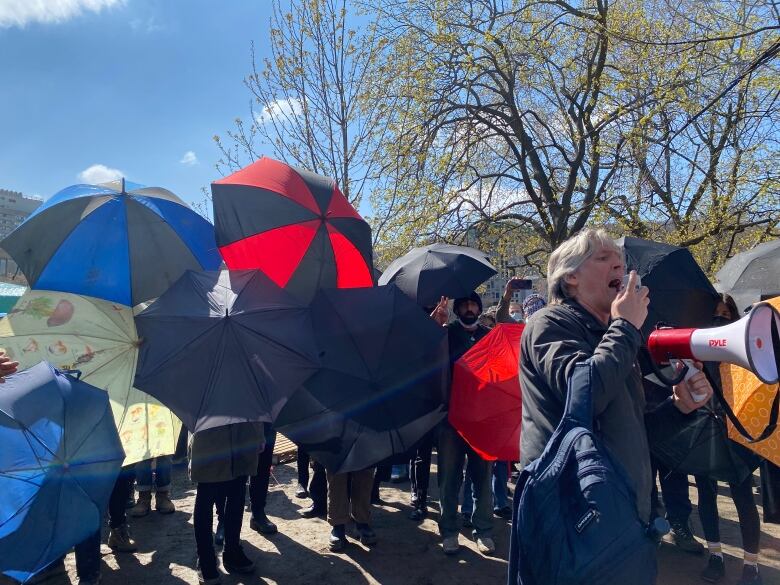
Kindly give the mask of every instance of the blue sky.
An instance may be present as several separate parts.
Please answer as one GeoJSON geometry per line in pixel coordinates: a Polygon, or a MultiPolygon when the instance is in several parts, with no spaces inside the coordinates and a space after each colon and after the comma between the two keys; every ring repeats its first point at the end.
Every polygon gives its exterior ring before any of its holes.
{"type": "Polygon", "coordinates": [[[213,166],[220,155],[211,137],[230,129],[236,116],[248,117],[249,94],[242,83],[250,68],[250,41],[254,41],[260,57],[264,54],[271,4],[269,0],[44,0],[36,4],[27,0],[0,0],[0,187],[47,198],[65,186],[101,177],[107,172],[96,164],[122,173],[132,181],[168,188],[190,203],[202,201],[201,189],[220,176],[213,166]]]}

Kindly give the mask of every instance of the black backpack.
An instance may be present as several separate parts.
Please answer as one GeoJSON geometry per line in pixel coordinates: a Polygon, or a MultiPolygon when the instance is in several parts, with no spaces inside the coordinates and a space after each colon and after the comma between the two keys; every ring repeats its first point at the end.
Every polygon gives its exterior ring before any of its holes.
{"type": "Polygon", "coordinates": [[[591,385],[598,382],[596,373],[589,360],[575,365],[569,383],[564,415],[541,456],[522,471],[515,492],[509,563],[508,585],[606,585],[621,584],[642,585],[654,583],[657,571],[656,562],[657,535],[640,520],[636,508],[636,496],[622,467],[613,461],[593,431],[591,385]]]}

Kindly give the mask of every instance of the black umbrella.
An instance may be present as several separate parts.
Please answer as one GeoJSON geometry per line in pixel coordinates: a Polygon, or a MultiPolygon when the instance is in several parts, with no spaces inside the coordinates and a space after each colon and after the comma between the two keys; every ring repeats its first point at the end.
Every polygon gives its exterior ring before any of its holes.
{"type": "Polygon", "coordinates": [[[671,245],[633,237],[624,237],[615,241],[624,250],[627,270],[636,270],[642,280],[642,284],[649,288],[650,303],[648,316],[642,330],[645,336],[649,334],[659,322],[678,327],[705,327],[711,324],[713,312],[717,304],[718,294],[691,254],[687,249],[671,245]]]}
{"type": "Polygon", "coordinates": [[[333,472],[344,472],[364,469],[393,455],[406,452],[445,416],[443,402],[448,376],[448,354],[446,330],[439,326],[394,286],[358,289],[323,289],[312,302],[312,316],[316,340],[321,349],[322,368],[304,383],[302,388],[292,396],[276,421],[279,430],[333,472]]]}
{"type": "Polygon", "coordinates": [[[172,410],[192,432],[233,423],[274,420],[290,394],[318,368],[319,362],[308,309],[258,271],[187,272],[169,290],[136,317],[138,336],[142,341],[134,386],[157,398],[172,410]]]}
{"type": "Polygon", "coordinates": [[[759,245],[748,251],[736,255],[729,259],[716,275],[719,288],[733,297],[741,310],[760,300],[780,295],[780,240],[774,240],[759,245]]]}
{"type": "Polygon", "coordinates": [[[400,290],[422,307],[437,305],[441,296],[455,298],[467,296],[481,284],[497,273],[496,269],[492,266],[486,254],[474,248],[443,244],[435,244],[416,248],[391,263],[378,281],[379,285],[395,284],[400,290]]]}

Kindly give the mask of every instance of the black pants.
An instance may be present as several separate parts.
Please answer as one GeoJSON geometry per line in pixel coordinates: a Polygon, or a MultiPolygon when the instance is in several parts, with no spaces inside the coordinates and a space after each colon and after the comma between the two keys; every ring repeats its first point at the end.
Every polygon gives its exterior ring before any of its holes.
{"type": "Polygon", "coordinates": [[[653,474],[653,486],[651,494],[651,509],[654,516],[659,506],[657,487],[655,481],[656,473],[658,474],[666,516],[670,523],[678,522],[687,525],[692,509],[689,493],[688,475],[678,472],[672,471],[651,456],[651,470],[653,474]]]}
{"type": "Polygon", "coordinates": [[[265,423],[264,428],[266,443],[265,449],[259,455],[258,461],[257,474],[249,477],[249,493],[251,505],[252,515],[257,516],[263,514],[266,505],[271,471],[276,433],[272,428],[270,424],[265,423]]]}
{"type": "Polygon", "coordinates": [[[312,459],[312,474],[310,483],[308,488],[309,494],[316,510],[327,511],[327,499],[328,491],[326,470],[323,465],[312,459]]]}
{"type": "MultiPolygon", "coordinates": [[[[760,521],[752,490],[752,476],[748,476],[741,484],[729,484],[732,499],[737,510],[742,538],[743,549],[749,553],[758,553],[760,541],[760,521]]],[[[717,504],[717,482],[704,477],[695,476],[699,497],[698,510],[706,540],[710,542],[720,542],[719,519],[717,504]]]]}
{"type": "Polygon", "coordinates": [[[310,458],[307,452],[299,447],[297,450],[297,472],[298,484],[305,488],[309,482],[309,466],[310,458]]]}
{"type": "Polygon", "coordinates": [[[243,517],[243,513],[247,476],[240,476],[232,480],[223,482],[198,482],[195,502],[193,520],[197,553],[201,567],[205,572],[212,573],[217,572],[216,556],[213,545],[213,520],[214,506],[223,499],[225,503],[223,518],[225,533],[225,551],[233,551],[240,547],[240,535],[243,517]]]}
{"type": "Polygon", "coordinates": [[[108,511],[109,519],[109,527],[116,528],[126,523],[126,508],[127,502],[132,492],[134,479],[134,469],[131,467],[126,469],[124,468],[120,471],[110,495],[108,511]]]}
{"type": "Polygon", "coordinates": [[[430,432],[420,440],[410,460],[410,470],[411,502],[413,507],[418,508],[425,508],[427,505],[427,497],[429,485],[432,453],[434,438],[434,433],[430,432]]]}

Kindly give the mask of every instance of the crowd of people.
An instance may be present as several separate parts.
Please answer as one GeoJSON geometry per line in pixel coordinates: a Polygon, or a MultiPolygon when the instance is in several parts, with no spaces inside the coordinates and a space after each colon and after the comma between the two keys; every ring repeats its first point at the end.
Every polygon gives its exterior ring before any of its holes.
{"type": "MultiPolygon", "coordinates": [[[[445,419],[417,443],[404,462],[397,458],[365,470],[349,473],[332,473],[302,450],[297,451],[297,498],[311,498],[311,505],[300,510],[302,518],[326,518],[332,529],[326,546],[335,553],[347,547],[347,525],[354,521],[360,543],[372,547],[378,538],[371,525],[371,505],[378,502],[380,481],[409,476],[411,521],[419,522],[428,517],[432,459],[435,448],[440,511],[438,525],[444,555],[458,554],[460,527],[470,527],[480,554],[495,554],[494,518],[511,518],[510,492],[516,463],[522,467],[539,457],[562,416],[569,373],[574,364],[592,358],[602,383],[593,398],[598,433],[614,458],[623,466],[635,489],[637,514],[646,523],[661,512],[655,477],[659,475],[666,516],[671,524],[674,544],[688,553],[703,554],[706,548],[691,535],[689,518],[692,510],[687,477],[653,461],[644,428],[646,418],[687,414],[711,402],[713,388],[703,371],[669,389],[660,400],[652,400],[636,361],[651,291],[637,285],[635,272],[623,287],[626,269],[622,252],[603,231],[585,230],[560,246],[551,256],[548,269],[548,299],[537,293],[526,295],[521,304],[513,301],[515,280],[509,280],[500,303],[485,310],[477,293],[451,301],[443,296],[438,305],[425,309],[436,322],[447,328],[451,365],[499,323],[526,323],[521,343],[520,376],[523,401],[520,462],[484,460],[445,419]],[[693,400],[693,393],[705,395],[704,401],[693,400]]],[[[250,528],[264,534],[273,535],[278,529],[265,513],[275,432],[269,423],[242,423],[205,430],[189,436],[188,454],[190,479],[197,484],[193,521],[199,582],[209,585],[220,583],[219,550],[223,569],[229,573],[250,573],[256,565],[244,552],[240,538],[248,483],[251,505],[250,528]]],[[[164,515],[176,511],[170,496],[170,457],[160,457],[124,470],[117,479],[107,512],[109,528],[108,545],[118,553],[132,553],[138,548],[130,533],[127,518],[146,516],[153,508],[164,515]],[[132,502],[133,481],[137,482],[138,499],[132,502]]],[[[738,585],[761,584],[757,563],[760,527],[750,478],[729,487],[739,515],[744,551],[744,569],[738,585]]],[[[700,578],[716,583],[725,573],[718,523],[715,481],[696,476],[700,516],[708,554],[700,578]]],[[[82,585],[100,582],[99,531],[75,548],[77,574],[82,585]]],[[[732,301],[724,295],[713,316],[713,326],[732,321],[740,316],[732,301]]],[[[60,562],[39,576],[38,581],[59,570],[60,562]]]]}

